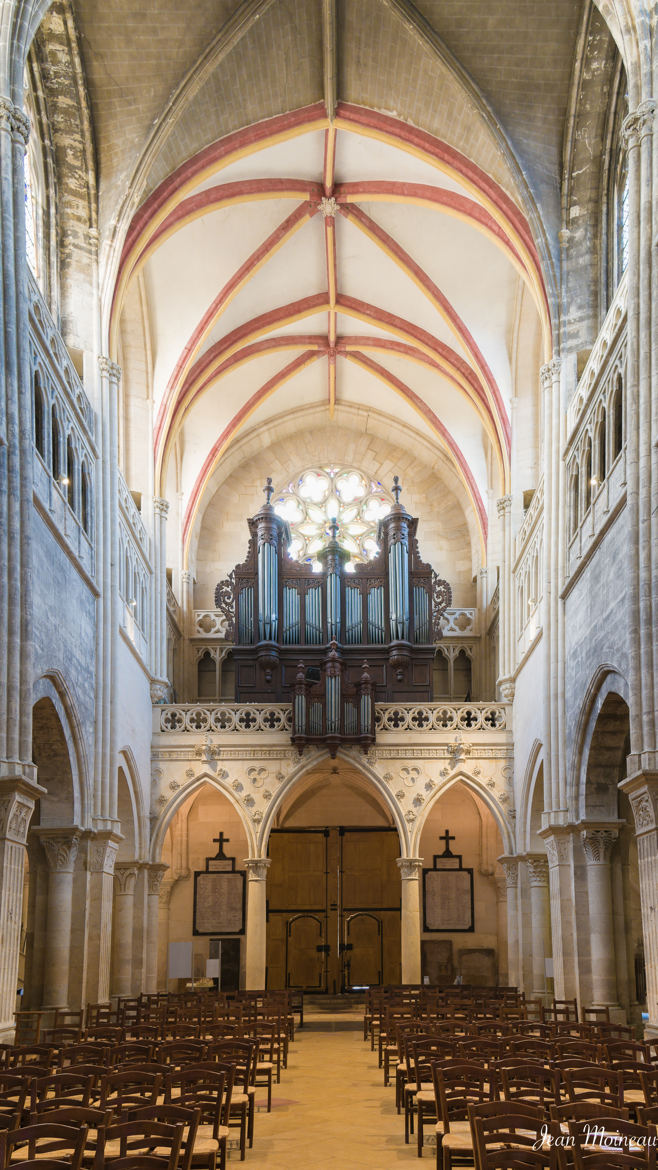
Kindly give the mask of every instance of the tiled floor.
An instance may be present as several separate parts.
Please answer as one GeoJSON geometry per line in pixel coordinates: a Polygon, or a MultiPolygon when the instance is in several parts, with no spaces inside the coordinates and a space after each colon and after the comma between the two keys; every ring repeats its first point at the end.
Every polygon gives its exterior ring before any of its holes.
{"type": "MultiPolygon", "coordinates": [[[[423,1162],[418,1162],[415,1145],[405,1145],[403,1117],[396,1114],[393,1087],[384,1088],[382,1071],[377,1066],[377,1056],[363,1040],[361,1018],[355,1016],[355,1030],[345,1030],[347,1020],[344,1014],[336,1020],[336,1030],[331,1030],[331,1016],[320,1020],[323,1030],[314,1030],[312,1017],[290,1047],[288,1069],[283,1072],[281,1083],[273,1086],[273,1109],[271,1115],[259,1110],[256,1116],[254,1148],[247,1152],[244,1170],[387,1170],[391,1167],[422,1166],[434,1170],[434,1149],[426,1149],[423,1162]]],[[[231,1164],[234,1170],[240,1165],[237,1153],[232,1153],[231,1164]]]]}

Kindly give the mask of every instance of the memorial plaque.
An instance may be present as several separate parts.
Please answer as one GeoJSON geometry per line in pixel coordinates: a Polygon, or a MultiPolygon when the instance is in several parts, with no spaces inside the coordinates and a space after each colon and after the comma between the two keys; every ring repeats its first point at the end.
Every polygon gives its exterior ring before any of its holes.
{"type": "Polygon", "coordinates": [[[235,869],[235,858],[224,854],[224,846],[228,841],[221,832],[215,840],[219,844],[216,856],[207,858],[205,871],[196,871],[194,875],[194,913],[193,934],[235,935],[244,933],[245,921],[245,872],[235,869]]]}
{"type": "Polygon", "coordinates": [[[450,842],[455,839],[447,830],[441,839],[446,843],[443,854],[434,855],[432,869],[423,869],[423,929],[428,932],[472,932],[474,927],[473,869],[462,866],[462,855],[451,853],[450,842]]]}

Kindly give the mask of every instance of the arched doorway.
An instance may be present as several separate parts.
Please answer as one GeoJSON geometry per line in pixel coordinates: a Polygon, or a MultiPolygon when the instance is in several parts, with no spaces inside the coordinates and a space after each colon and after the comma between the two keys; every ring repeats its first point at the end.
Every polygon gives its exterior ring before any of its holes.
{"type": "Polygon", "coordinates": [[[225,872],[244,871],[244,861],[252,852],[239,811],[211,782],[196,784],[188,797],[182,801],[171,819],[163,840],[161,862],[168,867],[160,887],[160,907],[158,927],[158,989],[178,991],[183,985],[180,981],[217,986],[220,990],[231,991],[244,986],[245,952],[245,907],[236,907],[235,923],[214,922],[202,916],[200,900],[203,896],[196,875],[204,875],[208,870],[225,872]],[[186,965],[185,952],[189,953],[189,974],[186,965]]]}
{"type": "Polygon", "coordinates": [[[396,862],[400,855],[400,838],[389,811],[367,778],[347,760],[324,760],[297,782],[281,804],[269,836],[267,986],[333,994],[359,988],[400,982],[400,873],[396,862]]]}
{"type": "Polygon", "coordinates": [[[83,868],[78,862],[80,831],[76,824],[76,788],[70,731],[65,726],[53,699],[42,696],[33,707],[33,760],[37,767],[39,784],[47,791],[36,803],[28,834],[24,894],[24,916],[19,974],[23,980],[23,1010],[45,1007],[76,1008],[82,1004],[84,966],[83,962],[86,906],[83,868]]]}
{"type": "Polygon", "coordinates": [[[637,845],[633,818],[628,798],[618,787],[626,776],[626,758],[630,750],[630,723],[627,702],[608,682],[595,704],[586,730],[580,791],[582,878],[580,883],[582,896],[576,899],[578,937],[584,940],[581,957],[581,996],[584,1003],[608,1008],[639,1024],[646,1003],[637,845]]]}
{"type": "Polygon", "coordinates": [[[489,986],[507,982],[505,889],[498,880],[500,873],[496,859],[504,852],[501,833],[486,802],[461,780],[434,801],[421,831],[419,852],[423,859],[424,879],[421,895],[421,942],[422,976],[434,985],[449,985],[457,979],[466,984],[489,986]]]}

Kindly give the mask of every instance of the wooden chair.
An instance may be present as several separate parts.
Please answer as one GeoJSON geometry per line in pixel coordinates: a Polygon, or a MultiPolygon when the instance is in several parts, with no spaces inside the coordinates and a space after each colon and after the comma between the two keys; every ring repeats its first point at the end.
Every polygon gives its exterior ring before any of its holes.
{"type": "Polygon", "coordinates": [[[25,1166],[28,1161],[35,1160],[39,1166],[42,1159],[53,1158],[68,1166],[70,1170],[80,1170],[87,1137],[87,1126],[78,1124],[74,1126],[50,1123],[39,1120],[34,1124],[0,1132],[0,1165],[4,1168],[16,1165],[25,1166]]]}
{"type": "Polygon", "coordinates": [[[229,1124],[240,1129],[240,1142],[241,1158],[244,1158],[245,1138],[251,1148],[253,1144],[255,1108],[255,1089],[253,1083],[253,1072],[256,1056],[256,1046],[248,1041],[227,1040],[213,1043],[208,1046],[207,1061],[209,1068],[217,1061],[233,1065],[235,1072],[229,1119],[229,1124]]]}
{"type": "Polygon", "coordinates": [[[573,1153],[576,1170],[614,1170],[624,1168],[635,1170],[656,1170],[656,1142],[658,1138],[655,1127],[641,1125],[619,1118],[606,1117],[601,1125],[593,1118],[568,1122],[569,1135],[573,1140],[573,1153]],[[616,1147],[612,1142],[613,1137],[619,1141],[616,1147]],[[602,1140],[598,1140],[599,1133],[602,1140]]]}
{"type": "Polygon", "coordinates": [[[100,1108],[111,1109],[119,1115],[129,1110],[157,1103],[163,1081],[159,1074],[136,1071],[132,1069],[123,1069],[111,1073],[104,1077],[100,1087],[100,1108]]]}
{"type": "Polygon", "coordinates": [[[435,1126],[437,1170],[441,1169],[447,1157],[449,1163],[454,1158],[468,1156],[473,1152],[472,1133],[469,1117],[469,1107],[485,1103],[490,1104],[494,1090],[490,1072],[478,1063],[457,1060],[452,1062],[435,1063],[432,1068],[434,1090],[437,1108],[437,1122],[435,1126]]]}
{"type": "Polygon", "coordinates": [[[644,1096],[644,1102],[647,1106],[658,1105],[658,1067],[652,1066],[644,1070],[639,1073],[640,1081],[644,1096]]]}
{"type": "Polygon", "coordinates": [[[124,1120],[108,1125],[105,1131],[105,1141],[103,1150],[98,1152],[97,1167],[111,1166],[115,1170],[127,1158],[157,1158],[160,1164],[168,1165],[173,1170],[177,1169],[183,1136],[183,1124],[179,1123],[172,1124],[148,1119],[124,1120]]]}
{"type": "Polygon", "coordinates": [[[61,1049],[58,1056],[58,1065],[60,1069],[65,1069],[75,1065],[90,1063],[97,1064],[110,1064],[110,1047],[105,1041],[84,1041],[79,1043],[68,1045],[61,1049]]]}
{"type": "MultiPolygon", "coordinates": [[[[217,1143],[221,1170],[225,1169],[234,1077],[234,1066],[216,1063],[212,1065],[191,1066],[184,1068],[172,1075],[174,1103],[187,1107],[198,1108],[200,1112],[198,1139],[202,1144],[197,1154],[193,1155],[192,1166],[208,1166],[209,1143],[217,1143]]],[[[242,1161],[246,1153],[246,1126],[241,1131],[240,1151],[242,1161]]]]}
{"type": "Polygon", "coordinates": [[[49,1099],[38,1102],[31,1118],[31,1125],[37,1122],[76,1127],[83,1125],[87,1127],[87,1136],[83,1158],[83,1165],[93,1165],[104,1150],[106,1128],[114,1119],[114,1115],[109,1111],[74,1104],[64,1105],[54,1105],[49,1099]]]}
{"type": "MultiPolygon", "coordinates": [[[[167,1103],[160,1103],[141,1108],[132,1113],[129,1120],[140,1121],[154,1121],[182,1126],[181,1143],[179,1158],[178,1170],[191,1170],[193,1153],[200,1154],[200,1148],[204,1143],[198,1139],[198,1130],[201,1114],[200,1109],[167,1103]]],[[[208,1166],[213,1170],[216,1155],[217,1143],[213,1142],[211,1146],[208,1166]]]]}
{"type": "Polygon", "coordinates": [[[560,1103],[560,1078],[556,1070],[549,1068],[543,1064],[529,1063],[511,1068],[505,1066],[501,1071],[502,1092],[504,1100],[511,1102],[521,1101],[540,1106],[548,1113],[549,1107],[560,1103]]]}
{"type": "Polygon", "coordinates": [[[468,1114],[471,1130],[475,1165],[480,1170],[491,1165],[488,1156],[500,1151],[503,1146],[517,1151],[524,1151],[528,1156],[537,1151],[534,1147],[541,1138],[542,1129],[546,1116],[543,1107],[522,1102],[490,1101],[468,1106],[468,1114]]]}
{"type": "Polygon", "coordinates": [[[133,1063],[142,1063],[152,1061],[154,1052],[154,1043],[147,1041],[127,1040],[112,1048],[111,1053],[111,1060],[114,1067],[124,1066],[133,1063]]]}
{"type": "Polygon", "coordinates": [[[609,1104],[623,1108],[623,1082],[621,1073],[609,1068],[593,1065],[587,1067],[583,1066],[564,1070],[563,1075],[566,1096],[573,1101],[587,1100],[594,1103],[609,1104]]]}
{"type": "Polygon", "coordinates": [[[35,1080],[34,1085],[37,1100],[42,1101],[46,1099],[66,1099],[72,1105],[76,1103],[82,1106],[89,1106],[94,1083],[93,1075],[71,1071],[65,1071],[51,1074],[35,1080]]]}
{"type": "Polygon", "coordinates": [[[180,1039],[166,1041],[158,1045],[156,1052],[157,1059],[160,1063],[167,1064],[173,1067],[180,1068],[188,1064],[198,1064],[204,1061],[208,1047],[207,1042],[196,1039],[180,1039]]]}

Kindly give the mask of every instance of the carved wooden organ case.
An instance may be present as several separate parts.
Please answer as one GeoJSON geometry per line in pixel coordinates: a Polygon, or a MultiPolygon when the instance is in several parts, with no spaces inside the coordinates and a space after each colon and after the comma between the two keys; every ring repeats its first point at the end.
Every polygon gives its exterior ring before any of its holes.
{"type": "Polygon", "coordinates": [[[422,702],[431,701],[435,644],[441,637],[441,617],[452,601],[451,587],[421,560],[416,537],[417,522],[399,502],[399,483],[395,481],[396,504],[378,526],[378,557],[347,572],[349,553],[340,546],[338,525],[330,524],[328,544],[317,554],[321,567],[319,573],[287,556],[290,532],[287,522],[278,516],[270,503],[271,487],[265,488],[267,502],[249,522],[250,537],[246,560],[216,587],[215,602],[227,619],[227,638],[234,642],[236,702],[293,702],[293,740],[302,751],[306,743],[323,743],[334,755],[340,743],[359,743],[365,750],[375,740],[374,702],[422,702]]]}

